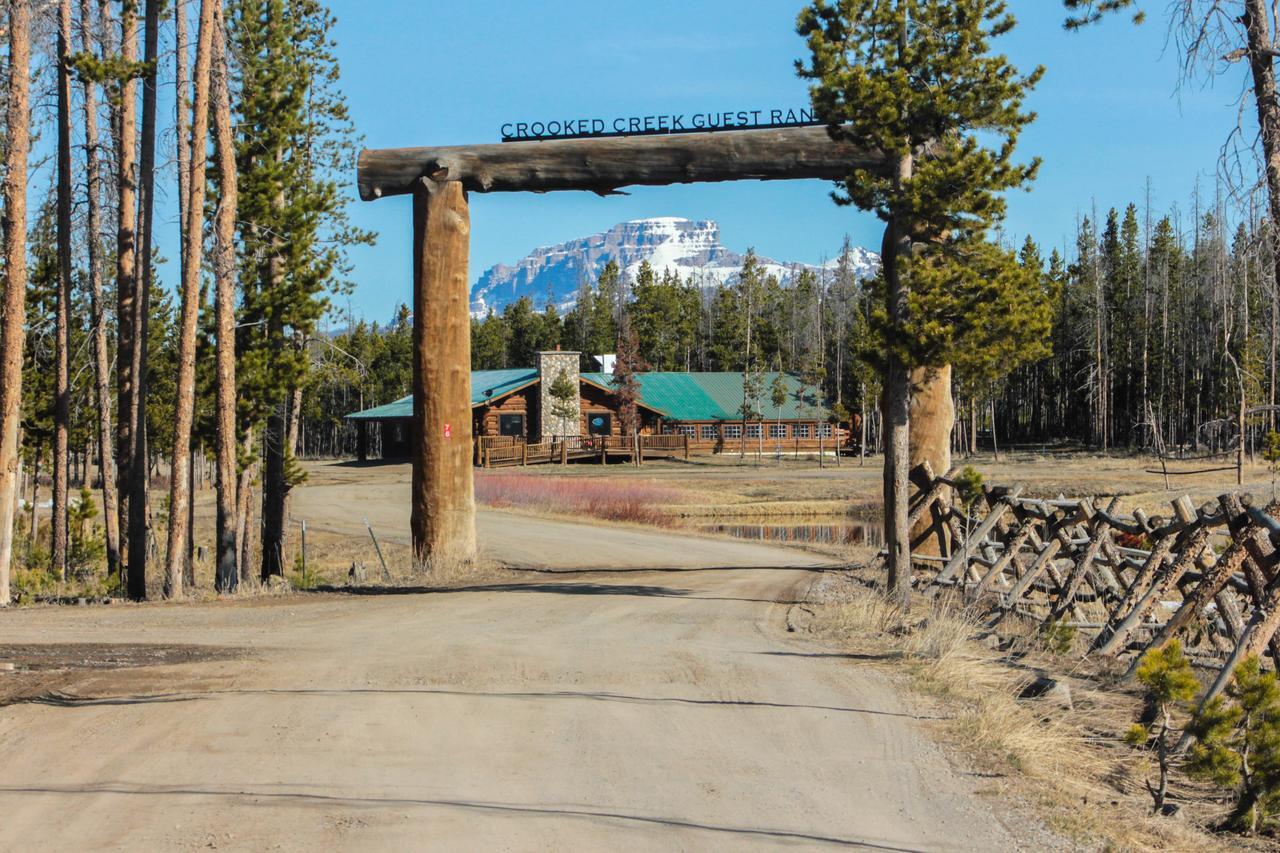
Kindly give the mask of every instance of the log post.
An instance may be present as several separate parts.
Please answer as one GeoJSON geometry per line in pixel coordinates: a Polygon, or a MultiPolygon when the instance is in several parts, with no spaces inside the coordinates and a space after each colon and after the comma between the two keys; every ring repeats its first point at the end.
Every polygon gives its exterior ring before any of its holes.
{"type": "MultiPolygon", "coordinates": [[[[1018,559],[1019,551],[1023,548],[1034,532],[1034,521],[1032,517],[1019,515],[1020,525],[1017,530],[1011,538],[1006,539],[1004,552],[1000,557],[981,578],[970,594],[972,598],[977,598],[1010,566],[1021,567],[1018,559]]],[[[1014,514],[1018,515],[1016,505],[1014,514]]]]}
{"type": "Polygon", "coordinates": [[[474,489],[471,463],[472,441],[468,264],[470,223],[466,194],[458,182],[439,183],[424,178],[414,187],[414,286],[413,339],[414,425],[411,452],[413,475],[411,506],[411,528],[415,561],[421,566],[440,558],[471,562],[476,552],[474,489]]]}
{"type": "Polygon", "coordinates": [[[1089,500],[1082,500],[1080,504],[1080,514],[1086,521],[1085,529],[1093,528],[1090,537],[1082,554],[1073,566],[1066,579],[1064,587],[1060,592],[1050,611],[1050,619],[1057,620],[1062,619],[1066,611],[1074,602],[1080,586],[1086,575],[1092,570],[1094,562],[1104,544],[1110,536],[1110,527],[1105,518],[1097,513],[1089,500]]]}
{"type": "Polygon", "coordinates": [[[986,518],[973,530],[934,580],[933,584],[942,584],[947,582],[957,574],[962,568],[967,566],[977,544],[983,541],[1010,508],[1013,501],[1017,499],[1022,490],[1020,486],[1016,486],[1005,495],[993,496],[990,511],[986,518]]]}
{"type": "MultiPolygon", "coordinates": [[[[1116,654],[1159,599],[1166,595],[1189,569],[1208,540],[1211,532],[1211,527],[1205,523],[1185,531],[1185,538],[1180,541],[1180,553],[1168,567],[1163,576],[1158,578],[1143,592],[1135,605],[1116,626],[1108,638],[1094,649],[1099,655],[1110,656],[1116,654]]],[[[1098,637],[1106,636],[1105,632],[1098,637]]]]}

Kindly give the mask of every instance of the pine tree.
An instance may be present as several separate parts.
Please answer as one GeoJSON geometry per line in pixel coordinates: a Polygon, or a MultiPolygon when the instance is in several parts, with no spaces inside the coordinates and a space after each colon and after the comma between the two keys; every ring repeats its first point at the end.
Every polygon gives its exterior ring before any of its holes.
{"type": "Polygon", "coordinates": [[[914,247],[952,241],[969,245],[1003,217],[1005,206],[1000,193],[1032,180],[1038,164],[1020,165],[1011,159],[1020,131],[1035,115],[1022,112],[1022,100],[1043,73],[1040,68],[1023,77],[1005,57],[990,53],[990,40],[1008,33],[1015,23],[1002,0],[836,0],[815,0],[799,17],[798,30],[808,41],[810,64],[796,63],[801,76],[812,81],[810,92],[816,114],[827,123],[832,136],[860,147],[885,152],[894,165],[886,172],[855,168],[834,193],[835,202],[873,211],[886,225],[882,258],[889,336],[884,375],[887,438],[884,486],[888,579],[894,597],[907,599],[911,570],[907,524],[909,399],[908,371],[917,365],[938,367],[902,356],[912,351],[900,337],[909,323],[914,247]],[[982,144],[993,137],[1000,140],[996,148],[982,144]]]}
{"type": "Polygon", "coordinates": [[[1227,697],[1217,696],[1193,717],[1189,730],[1196,738],[1186,765],[1189,774],[1235,791],[1236,804],[1227,822],[1232,828],[1254,834],[1267,825],[1280,808],[1280,687],[1275,672],[1264,672],[1257,657],[1252,655],[1237,666],[1227,697]]]}
{"type": "Polygon", "coordinates": [[[472,370],[502,369],[508,367],[507,354],[510,344],[510,331],[503,317],[497,316],[491,307],[483,320],[472,319],[471,327],[472,331],[472,370]]]}
{"type": "Polygon", "coordinates": [[[618,402],[619,417],[622,436],[628,436],[639,429],[638,403],[640,396],[640,385],[636,373],[647,369],[640,355],[636,335],[630,323],[629,315],[624,313],[619,328],[615,351],[617,356],[611,384],[618,402]]]}
{"type": "MultiPolygon", "coordinates": [[[[30,261],[26,313],[27,326],[23,365],[22,438],[24,457],[33,461],[33,475],[38,479],[40,470],[48,471],[54,450],[57,425],[57,363],[59,346],[55,327],[60,295],[59,258],[56,229],[57,211],[55,198],[50,195],[41,205],[27,237],[30,261]]],[[[54,547],[52,517],[50,517],[48,548],[39,543],[40,533],[38,521],[28,527],[27,569],[49,570],[49,577],[57,582],[63,579],[51,560],[54,547]]]]}
{"type": "Polygon", "coordinates": [[[559,433],[562,437],[568,435],[569,424],[579,417],[578,389],[565,371],[560,371],[550,385],[548,392],[552,400],[550,413],[554,419],[559,433]]]}
{"type": "Polygon", "coordinates": [[[355,134],[338,84],[339,72],[329,35],[333,17],[318,0],[234,0],[229,21],[232,54],[238,58],[235,112],[237,133],[238,211],[243,297],[237,378],[251,431],[261,428],[265,472],[262,500],[262,578],[283,575],[288,496],[295,429],[291,428],[308,364],[305,342],[327,307],[326,293],[341,288],[346,246],[371,242],[371,236],[349,226],[341,185],[355,148],[355,134]]]}
{"type": "MultiPolygon", "coordinates": [[[[112,410],[110,390],[110,355],[107,334],[106,307],[102,276],[101,193],[101,160],[97,124],[97,96],[98,82],[88,75],[81,74],[85,136],[85,172],[88,282],[90,291],[93,344],[98,447],[101,463],[102,493],[106,557],[108,572],[114,575],[120,572],[120,547],[115,456],[115,446],[112,440],[112,410]]],[[[100,21],[94,17],[92,0],[81,0],[82,56],[98,58],[100,21]]]]}
{"type": "Polygon", "coordinates": [[[1175,728],[1173,714],[1194,699],[1199,687],[1179,641],[1175,640],[1161,649],[1153,649],[1145,654],[1135,675],[1146,691],[1146,699],[1157,723],[1152,726],[1137,723],[1126,733],[1125,740],[1135,746],[1151,746],[1156,752],[1159,773],[1157,783],[1146,782],[1147,788],[1153,799],[1153,811],[1160,814],[1164,808],[1168,790],[1168,779],[1175,728]]]}

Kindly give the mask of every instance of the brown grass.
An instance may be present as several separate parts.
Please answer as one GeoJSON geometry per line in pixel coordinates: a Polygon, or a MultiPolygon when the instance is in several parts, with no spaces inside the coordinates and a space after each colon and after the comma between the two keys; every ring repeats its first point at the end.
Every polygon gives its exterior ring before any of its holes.
{"type": "MultiPolygon", "coordinates": [[[[1137,714],[1137,697],[1104,689],[1098,684],[1065,675],[1074,661],[1039,652],[1013,658],[986,647],[980,640],[987,633],[975,614],[947,598],[929,601],[918,595],[909,612],[885,600],[877,591],[851,577],[819,584],[808,629],[846,648],[875,652],[893,676],[900,678],[924,701],[936,705],[942,742],[993,779],[993,789],[1005,802],[1029,804],[1054,831],[1087,846],[1118,850],[1234,850],[1237,838],[1220,839],[1203,830],[1220,812],[1214,803],[1188,801],[1203,793],[1183,784],[1178,790],[1190,819],[1152,818],[1149,797],[1140,783],[1151,771],[1149,756],[1122,745],[1120,735],[1137,714]],[[1024,700],[1017,697],[1039,670],[1069,682],[1075,708],[1066,709],[1046,699],[1024,700]]],[[[1034,645],[1033,636],[1014,644],[1034,645]]]]}
{"type": "Polygon", "coordinates": [[[678,490],[645,482],[520,474],[491,474],[475,478],[476,497],[479,502],[499,508],[507,507],[590,517],[610,521],[630,522],[663,526],[671,524],[672,518],[661,506],[678,502],[683,496],[678,490]]]}

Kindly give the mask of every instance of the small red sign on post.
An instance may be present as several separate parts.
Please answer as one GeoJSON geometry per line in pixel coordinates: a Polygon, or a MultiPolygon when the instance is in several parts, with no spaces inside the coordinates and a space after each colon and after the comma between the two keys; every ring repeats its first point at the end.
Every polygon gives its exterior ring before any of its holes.
{"type": "Polygon", "coordinates": [[[451,424],[445,422],[443,432],[443,437],[450,440],[452,433],[451,428],[451,424]]]}

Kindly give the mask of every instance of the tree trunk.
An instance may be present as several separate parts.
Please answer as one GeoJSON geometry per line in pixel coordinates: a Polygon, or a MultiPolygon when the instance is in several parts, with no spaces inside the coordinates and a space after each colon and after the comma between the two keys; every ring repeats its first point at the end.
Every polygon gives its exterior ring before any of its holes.
{"type": "MultiPolygon", "coordinates": [[[[945,474],[951,468],[951,434],[954,421],[954,406],[951,390],[952,370],[950,364],[937,368],[916,368],[910,371],[909,471],[927,461],[937,475],[945,474]]],[[[942,554],[946,546],[946,533],[940,525],[937,537],[920,543],[920,551],[932,554],[942,554]]],[[[921,518],[910,531],[911,541],[916,541],[935,522],[931,516],[921,518]]]]}
{"type": "Polygon", "coordinates": [[[27,279],[26,250],[26,203],[28,152],[30,141],[29,93],[30,87],[30,30],[31,12],[29,0],[8,0],[9,76],[7,98],[7,123],[4,189],[5,310],[0,328],[0,608],[10,604],[10,577],[19,449],[18,437],[20,424],[27,279]]]}
{"type": "MultiPolygon", "coordinates": [[[[883,403],[885,446],[883,484],[888,595],[905,605],[909,598],[911,575],[910,538],[908,520],[910,453],[910,380],[906,366],[893,349],[888,349],[884,380],[883,403]]],[[[885,273],[888,321],[892,327],[899,328],[906,322],[908,311],[908,286],[901,276],[900,262],[910,256],[912,251],[910,230],[905,222],[897,217],[886,229],[882,262],[885,273]]],[[[899,159],[895,183],[901,191],[913,176],[913,157],[909,154],[899,159]]]]}
{"type": "Polygon", "coordinates": [[[37,440],[34,447],[33,469],[29,518],[29,526],[27,544],[27,556],[26,561],[28,565],[32,564],[34,551],[38,538],[38,502],[39,476],[41,468],[41,454],[42,444],[37,440]]]}
{"type": "Polygon", "coordinates": [[[190,56],[186,8],[186,0],[176,0],[174,5],[175,23],[175,129],[178,178],[179,220],[179,247],[180,281],[186,281],[186,241],[188,233],[187,219],[190,196],[190,166],[192,155],[192,142],[188,125],[188,113],[190,94],[188,67],[190,56]]]}
{"type": "Polygon", "coordinates": [[[274,411],[268,418],[264,435],[264,472],[262,492],[262,549],[261,580],[266,583],[272,576],[284,577],[283,552],[283,534],[285,499],[288,487],[285,469],[285,443],[287,439],[283,415],[274,411]]]}
{"type": "Polygon", "coordinates": [[[860,405],[861,411],[859,417],[859,467],[863,466],[865,462],[867,443],[867,430],[868,420],[870,413],[866,404],[867,400],[867,392],[865,383],[860,383],[860,405]]]}
{"type": "Polygon", "coordinates": [[[51,533],[51,568],[64,582],[67,577],[67,547],[70,396],[70,329],[72,260],[71,233],[71,70],[69,60],[71,49],[71,0],[59,0],[57,47],[58,71],[57,94],[57,146],[56,230],[58,277],[55,324],[55,380],[51,533]]]}
{"type": "MultiPolygon", "coordinates": [[[[252,510],[252,482],[256,463],[247,464],[238,474],[237,495],[238,502],[236,519],[237,531],[236,536],[240,552],[239,564],[242,570],[242,578],[247,580],[249,576],[248,568],[251,564],[253,531],[252,510]]],[[[245,454],[251,458],[256,455],[254,430],[252,428],[247,431],[244,441],[245,454]]]]}
{"type": "MultiPolygon", "coordinates": [[[[190,167],[192,155],[192,144],[186,111],[191,105],[191,92],[188,64],[191,60],[188,35],[186,0],[178,0],[174,4],[175,50],[175,125],[179,210],[179,263],[180,281],[186,281],[187,220],[190,197],[190,167]]],[[[196,470],[197,457],[193,450],[191,465],[186,537],[187,545],[183,558],[184,587],[194,587],[194,561],[195,557],[194,506],[198,485],[196,470]]],[[[200,305],[204,305],[202,285],[200,305]]]]}
{"type": "MultiPolygon", "coordinates": [[[[1272,228],[1280,227],[1280,95],[1278,91],[1268,10],[1264,0],[1245,0],[1245,10],[1242,18],[1246,31],[1249,61],[1262,146],[1272,228]]],[[[1273,300],[1272,365],[1272,380],[1271,401],[1274,405],[1275,335],[1274,327],[1276,314],[1273,300]]],[[[1280,251],[1273,251],[1275,282],[1280,283],[1280,251]]],[[[1271,415],[1273,428],[1275,415],[1273,411],[1271,415]]]]}
{"type": "Polygon", "coordinates": [[[239,582],[239,556],[237,548],[237,481],[235,319],[235,222],[238,200],[238,188],[229,100],[229,71],[226,52],[226,29],[220,2],[215,10],[216,20],[213,44],[212,90],[213,124],[220,196],[215,219],[214,275],[215,279],[216,367],[216,538],[216,587],[219,592],[234,592],[239,582]]]}
{"type": "MultiPolygon", "coordinates": [[[[131,558],[133,553],[129,546],[129,510],[134,452],[132,432],[135,418],[132,364],[136,338],[134,322],[137,291],[136,268],[136,210],[137,190],[136,157],[137,136],[136,83],[130,78],[122,82],[119,99],[112,99],[113,129],[117,159],[117,222],[116,257],[118,346],[116,367],[118,400],[117,411],[117,460],[119,491],[118,517],[122,540],[121,547],[131,558]]],[[[120,58],[125,64],[137,61],[137,15],[133,3],[122,4],[120,58]]],[[[100,11],[104,23],[109,20],[111,6],[108,0],[100,0],[100,11]]],[[[126,582],[132,567],[127,559],[124,566],[126,582]]]]}
{"type": "MultiPolygon", "coordinates": [[[[285,461],[297,458],[299,450],[302,400],[303,391],[300,385],[289,391],[286,416],[285,439],[285,461]]],[[[289,555],[289,533],[291,522],[291,486],[286,484],[281,512],[282,520],[280,535],[280,549],[282,555],[289,555]]],[[[300,336],[299,350],[304,354],[307,346],[305,336],[300,336]]]]}
{"type": "Polygon", "coordinates": [[[148,553],[150,456],[146,426],[146,412],[148,372],[148,338],[152,259],[151,255],[155,178],[156,116],[156,66],[159,32],[159,7],[162,0],[146,0],[144,21],[144,61],[150,69],[143,78],[143,106],[137,218],[138,249],[135,259],[136,297],[133,304],[134,347],[132,353],[130,369],[133,392],[130,409],[133,459],[129,474],[129,571],[128,594],[131,599],[142,600],[147,596],[145,570],[148,553]]]}
{"type": "Polygon", "coordinates": [[[996,462],[1000,462],[996,422],[995,401],[993,397],[989,399],[990,418],[992,441],[993,457],[996,462]]]}
{"type": "Polygon", "coordinates": [[[192,147],[185,232],[192,237],[185,241],[182,266],[181,311],[177,360],[178,371],[175,394],[174,437],[170,491],[165,588],[165,597],[176,597],[182,594],[185,558],[188,544],[186,522],[189,502],[193,499],[190,489],[191,439],[195,400],[195,360],[197,325],[200,302],[200,281],[206,184],[205,173],[209,111],[209,82],[214,8],[221,0],[201,0],[195,67],[193,75],[195,88],[192,112],[192,147]]]}
{"type": "MultiPolygon", "coordinates": [[[[120,572],[120,549],[116,475],[112,439],[109,351],[107,337],[101,263],[101,213],[99,205],[101,194],[98,147],[96,84],[86,78],[83,84],[83,105],[85,122],[88,270],[93,328],[92,332],[95,373],[96,422],[100,455],[100,469],[107,564],[109,575],[120,572]]],[[[97,36],[93,13],[92,0],[81,0],[82,34],[82,49],[85,54],[96,55],[97,36]]]]}

